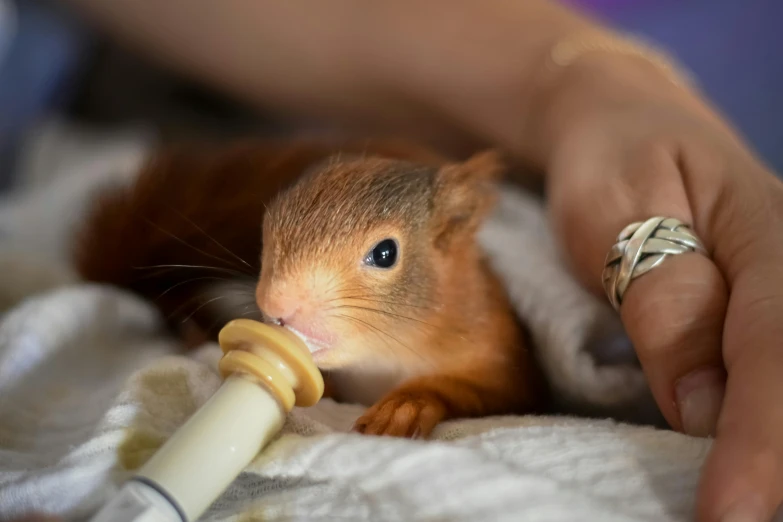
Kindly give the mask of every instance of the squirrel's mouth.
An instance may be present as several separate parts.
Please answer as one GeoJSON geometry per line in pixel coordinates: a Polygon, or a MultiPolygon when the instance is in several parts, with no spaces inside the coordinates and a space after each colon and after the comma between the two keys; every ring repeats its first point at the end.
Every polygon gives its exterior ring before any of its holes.
{"type": "Polygon", "coordinates": [[[313,338],[294,328],[289,325],[284,325],[284,327],[302,340],[307,347],[311,354],[315,354],[329,348],[329,347],[326,343],[319,339],[313,338]]]}

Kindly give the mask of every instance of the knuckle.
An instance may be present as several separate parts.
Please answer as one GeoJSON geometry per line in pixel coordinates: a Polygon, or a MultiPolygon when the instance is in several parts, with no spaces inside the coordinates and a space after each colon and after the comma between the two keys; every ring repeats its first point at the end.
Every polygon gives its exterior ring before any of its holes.
{"type": "Polygon", "coordinates": [[[760,260],[771,258],[779,264],[783,253],[783,244],[777,231],[783,227],[783,183],[776,179],[750,175],[748,180],[738,180],[736,176],[729,178],[721,184],[721,189],[710,213],[709,222],[715,259],[719,262],[730,280],[736,279],[744,267],[757,265],[760,260]]]}
{"type": "Polygon", "coordinates": [[[641,140],[634,150],[634,155],[638,163],[647,169],[659,171],[663,171],[671,167],[674,160],[676,150],[671,139],[662,134],[660,135],[654,135],[641,140]]]}

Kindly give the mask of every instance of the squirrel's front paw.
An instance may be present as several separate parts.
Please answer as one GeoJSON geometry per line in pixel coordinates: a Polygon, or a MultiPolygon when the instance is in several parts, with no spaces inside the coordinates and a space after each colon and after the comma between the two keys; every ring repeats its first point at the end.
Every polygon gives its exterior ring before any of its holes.
{"type": "Polygon", "coordinates": [[[400,391],[392,393],[375,404],[362,416],[356,421],[353,430],[368,435],[384,435],[414,438],[424,438],[428,437],[436,425],[445,417],[446,407],[438,397],[430,393],[420,393],[413,391],[400,391]]]}

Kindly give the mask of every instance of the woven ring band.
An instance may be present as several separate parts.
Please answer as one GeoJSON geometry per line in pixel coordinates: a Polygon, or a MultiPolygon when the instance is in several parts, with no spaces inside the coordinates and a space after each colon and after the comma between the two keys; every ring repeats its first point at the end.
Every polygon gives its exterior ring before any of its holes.
{"type": "Polygon", "coordinates": [[[632,223],[622,230],[607,256],[603,273],[603,283],[604,289],[613,307],[619,311],[624,296],[632,280],[648,272],[659,265],[670,256],[692,252],[707,255],[706,249],[690,227],[677,219],[662,217],[654,217],[642,222],[632,223]]]}

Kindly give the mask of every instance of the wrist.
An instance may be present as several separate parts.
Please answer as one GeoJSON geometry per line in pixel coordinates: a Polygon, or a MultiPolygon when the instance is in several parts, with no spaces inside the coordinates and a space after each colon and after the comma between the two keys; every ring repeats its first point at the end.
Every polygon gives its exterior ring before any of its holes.
{"type": "Polygon", "coordinates": [[[623,48],[621,39],[621,48],[591,48],[565,64],[559,64],[556,57],[551,58],[546,68],[542,71],[536,98],[539,111],[535,124],[538,130],[537,146],[540,156],[539,160],[545,164],[553,152],[566,137],[580,131],[583,127],[597,121],[606,120],[619,111],[645,106],[647,110],[674,106],[709,114],[693,88],[689,77],[665,56],[647,48],[634,48],[633,42],[627,43],[630,47],[623,48]]]}

